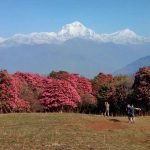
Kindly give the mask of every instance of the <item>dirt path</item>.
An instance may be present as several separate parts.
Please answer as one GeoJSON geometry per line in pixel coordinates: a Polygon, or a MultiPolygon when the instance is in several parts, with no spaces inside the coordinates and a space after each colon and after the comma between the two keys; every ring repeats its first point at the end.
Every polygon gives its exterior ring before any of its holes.
{"type": "Polygon", "coordinates": [[[124,124],[118,120],[112,119],[109,120],[99,121],[96,122],[96,121],[88,123],[87,126],[89,128],[91,128],[99,131],[104,130],[120,129],[123,129],[128,127],[128,124],[124,124]]]}

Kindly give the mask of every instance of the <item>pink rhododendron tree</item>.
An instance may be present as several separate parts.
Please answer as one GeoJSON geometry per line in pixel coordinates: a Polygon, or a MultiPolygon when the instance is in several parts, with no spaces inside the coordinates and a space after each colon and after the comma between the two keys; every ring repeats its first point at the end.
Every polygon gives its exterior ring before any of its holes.
{"type": "Polygon", "coordinates": [[[88,78],[80,76],[79,74],[73,74],[63,71],[55,72],[53,71],[50,75],[49,77],[56,79],[64,80],[70,83],[76,90],[80,96],[81,98],[81,103],[82,101],[82,97],[86,97],[87,96],[91,98],[91,102],[89,103],[93,102],[91,103],[95,103],[95,98],[92,94],[92,84],[90,80],[88,78]]]}
{"type": "Polygon", "coordinates": [[[47,111],[57,111],[68,110],[66,111],[72,110],[78,106],[78,103],[80,103],[80,97],[74,88],[69,82],[65,81],[58,80],[56,79],[52,79],[54,80],[49,80],[49,82],[45,88],[39,99],[40,102],[43,107],[44,105],[44,110],[47,111]]]}
{"type": "Polygon", "coordinates": [[[42,111],[43,109],[41,105],[38,100],[39,96],[44,90],[46,86],[49,82],[48,81],[52,80],[45,77],[39,76],[41,75],[36,74],[26,73],[18,72],[13,75],[13,77],[18,81],[20,82],[16,82],[16,84],[20,92],[20,97],[25,100],[28,101],[31,107],[30,107],[32,112],[35,111],[42,111]]]}
{"type": "Polygon", "coordinates": [[[93,111],[93,107],[94,109],[95,107],[97,103],[96,104],[96,99],[94,95],[93,97],[92,90],[92,84],[90,80],[88,78],[80,76],[81,75],[75,74],[74,75],[76,78],[76,82],[77,86],[76,89],[79,94],[81,98],[81,102],[79,106],[79,111],[82,112],[89,113],[93,111]]]}
{"type": "Polygon", "coordinates": [[[67,72],[63,71],[56,72],[52,71],[48,77],[49,78],[57,79],[62,80],[68,81],[76,90],[77,87],[77,78],[75,74],[71,74],[67,72]]]}
{"type": "Polygon", "coordinates": [[[12,76],[15,77],[19,80],[20,80],[21,83],[26,85],[26,84],[32,88],[33,90],[37,90],[41,91],[43,90],[46,83],[47,78],[45,78],[39,75],[40,74],[25,73],[19,72],[17,72],[12,76]]]}
{"type": "Polygon", "coordinates": [[[96,105],[96,99],[94,95],[93,97],[92,90],[92,84],[90,80],[88,78],[80,76],[79,74],[73,74],[66,72],[62,71],[56,72],[53,71],[50,75],[49,77],[56,79],[64,80],[70,83],[76,90],[79,95],[80,95],[81,101],[78,106],[78,111],[80,112],[84,112],[88,113],[91,112],[96,105]]]}
{"type": "Polygon", "coordinates": [[[99,96],[99,94],[105,90],[103,89],[107,89],[107,94],[104,96],[106,96],[106,100],[108,101],[110,96],[112,95],[115,90],[115,85],[113,76],[110,74],[99,73],[93,80],[92,82],[93,88],[93,94],[97,96],[99,96]]]}
{"type": "Polygon", "coordinates": [[[132,103],[133,103],[137,106],[141,108],[142,108],[142,109],[144,113],[144,114],[149,113],[150,115],[150,67],[142,67],[142,69],[141,67],[137,73],[136,72],[135,79],[134,83],[133,88],[134,89],[133,96],[136,98],[132,99],[132,103]]]}
{"type": "Polygon", "coordinates": [[[2,70],[4,71],[0,71],[0,111],[3,112],[16,112],[29,111],[30,107],[29,103],[26,101],[20,98],[19,95],[20,95],[19,90],[16,85],[18,81],[16,80],[10,75],[8,73],[6,70],[2,70]]]}

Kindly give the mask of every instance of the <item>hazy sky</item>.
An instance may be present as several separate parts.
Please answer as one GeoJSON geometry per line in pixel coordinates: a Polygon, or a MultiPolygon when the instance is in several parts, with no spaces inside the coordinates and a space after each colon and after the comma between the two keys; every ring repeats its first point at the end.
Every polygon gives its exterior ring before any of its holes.
{"type": "Polygon", "coordinates": [[[0,0],[0,37],[5,37],[10,36],[16,33],[25,33],[45,31],[56,31],[60,30],[62,26],[68,23],[75,21],[79,21],[88,27],[99,33],[109,33],[126,28],[129,28],[139,34],[145,36],[150,36],[150,0],[0,0]]]}

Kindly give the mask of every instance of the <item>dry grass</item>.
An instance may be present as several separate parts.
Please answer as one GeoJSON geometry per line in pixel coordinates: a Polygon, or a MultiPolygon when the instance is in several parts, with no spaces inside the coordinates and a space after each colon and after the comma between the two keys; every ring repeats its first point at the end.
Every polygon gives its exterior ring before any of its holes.
{"type": "Polygon", "coordinates": [[[127,117],[114,117],[105,118],[101,116],[80,114],[66,113],[28,113],[20,114],[0,114],[0,150],[150,150],[150,117],[138,117],[135,124],[127,124],[127,117]]]}

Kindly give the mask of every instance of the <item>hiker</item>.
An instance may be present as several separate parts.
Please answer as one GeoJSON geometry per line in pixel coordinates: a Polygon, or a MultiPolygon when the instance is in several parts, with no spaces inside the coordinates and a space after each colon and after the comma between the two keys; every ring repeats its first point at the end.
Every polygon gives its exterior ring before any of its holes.
{"type": "Polygon", "coordinates": [[[126,109],[128,118],[128,122],[131,123],[132,122],[131,118],[132,120],[132,113],[131,106],[128,104],[126,109]]]}
{"type": "Polygon", "coordinates": [[[130,123],[134,123],[135,121],[135,116],[134,112],[135,110],[139,110],[140,111],[142,109],[138,108],[137,108],[132,105],[129,105],[128,103],[127,108],[128,122],[130,123]]]}
{"type": "Polygon", "coordinates": [[[105,102],[105,111],[104,116],[109,116],[109,108],[110,106],[108,102],[105,102]]]}

